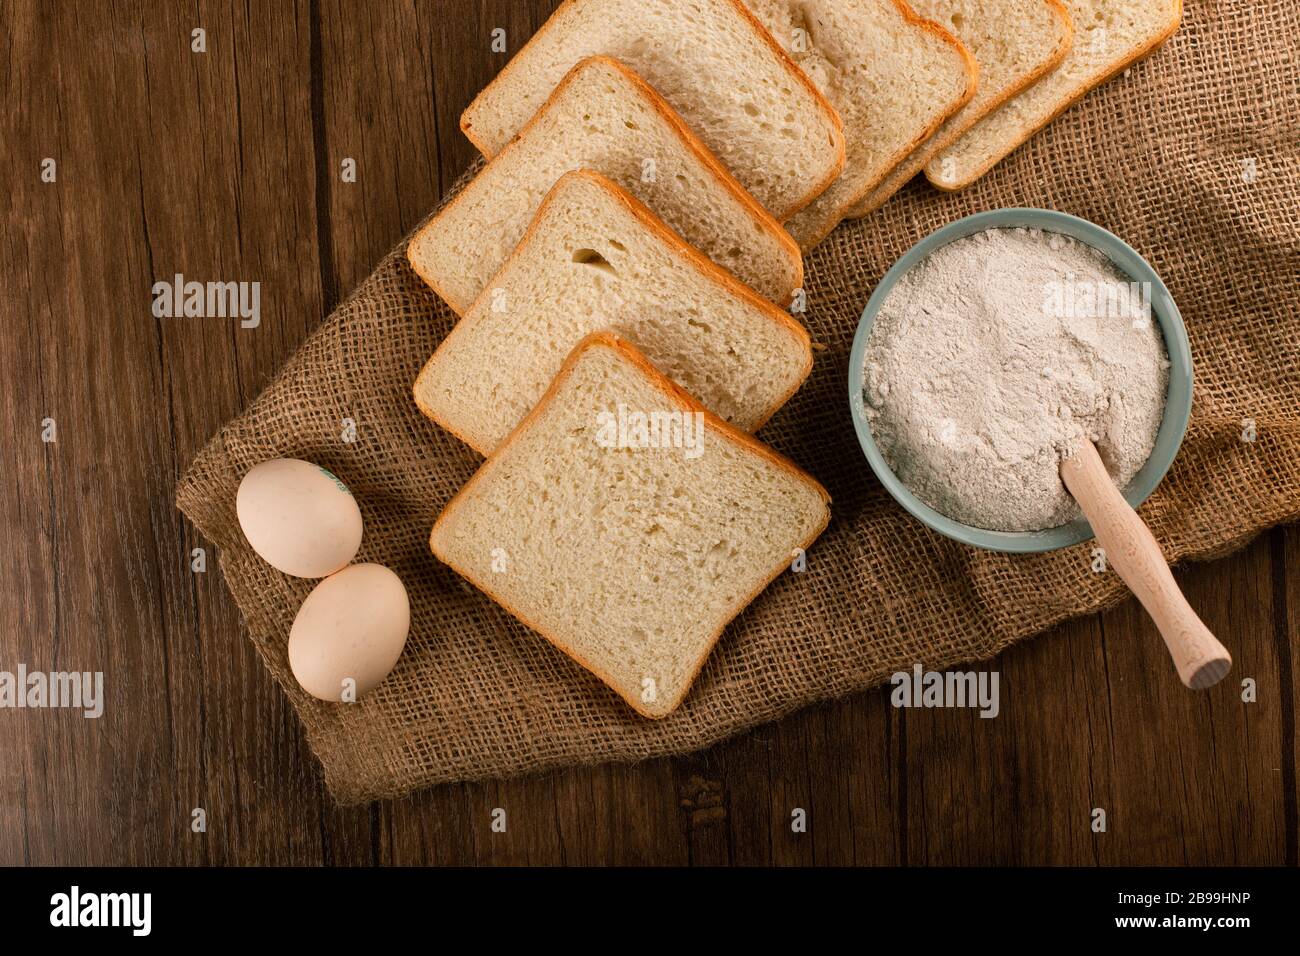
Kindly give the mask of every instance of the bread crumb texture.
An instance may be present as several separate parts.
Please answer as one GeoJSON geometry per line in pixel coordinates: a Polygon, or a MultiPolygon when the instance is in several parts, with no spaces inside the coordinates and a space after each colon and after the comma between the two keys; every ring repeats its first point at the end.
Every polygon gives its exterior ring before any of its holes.
{"type": "Polygon", "coordinates": [[[422,409],[485,454],[494,449],[543,394],[571,350],[588,334],[607,327],[632,340],[661,370],[721,418],[752,431],[795,391],[807,373],[812,359],[807,334],[777,307],[749,294],[692,253],[662,227],[655,230],[618,186],[593,173],[570,173],[558,183],[527,240],[493,281],[493,293],[475,305],[444,341],[417,380],[415,394],[422,409]]]}
{"type": "Polygon", "coordinates": [[[465,112],[461,125],[488,156],[500,151],[535,112],[570,67],[588,56],[604,53],[628,65],[680,112],[694,131],[766,209],[782,220],[804,205],[839,172],[844,146],[837,115],[772,46],[741,6],[729,0],[574,0],[563,5],[465,112]]]}
{"type": "Polygon", "coordinates": [[[767,29],[833,104],[843,120],[847,160],[841,177],[810,205],[787,223],[788,230],[805,250],[817,242],[921,140],[960,105],[973,78],[965,56],[952,39],[908,16],[895,0],[745,0],[767,29]]]}
{"type": "Polygon", "coordinates": [[[603,338],[586,342],[541,408],[486,465],[438,521],[430,543],[438,556],[607,683],[643,715],[663,716],[681,701],[724,626],[821,531],[830,514],[823,490],[805,475],[711,422],[703,428],[699,448],[610,446],[608,423],[635,415],[691,411],[662,379],[603,338]]]}
{"type": "Polygon", "coordinates": [[[798,249],[784,232],[721,166],[709,161],[652,91],[625,67],[607,58],[589,58],[575,67],[519,137],[478,173],[453,202],[412,240],[407,253],[414,268],[462,315],[514,250],[548,191],[565,172],[584,167],[604,174],[636,196],[696,248],[765,297],[784,304],[803,279],[798,249]]]}
{"type": "Polygon", "coordinates": [[[944,189],[958,189],[970,184],[1050,121],[1079,96],[1133,60],[1150,51],[1175,30],[1181,17],[1181,0],[1063,0],[1075,27],[1072,46],[1058,68],[976,124],[925,167],[926,177],[944,189]]]}

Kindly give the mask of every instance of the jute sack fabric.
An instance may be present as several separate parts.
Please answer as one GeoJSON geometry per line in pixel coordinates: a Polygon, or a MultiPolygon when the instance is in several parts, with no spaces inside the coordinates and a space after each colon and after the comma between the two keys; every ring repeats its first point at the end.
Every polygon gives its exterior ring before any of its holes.
{"type": "Polygon", "coordinates": [[[450,327],[454,316],[409,270],[400,244],[307,341],[254,403],[210,442],[178,485],[178,505],[220,551],[221,568],[261,655],[299,713],[334,798],[345,804],[386,797],[444,781],[508,776],[552,767],[687,752],[823,699],[869,688],[917,662],[934,669],[985,658],[1064,619],[1103,608],[1126,594],[1115,575],[1091,573],[1088,545],[1040,556],[1010,556],[978,551],[932,534],[896,506],[871,475],[854,437],[846,394],[848,351],[861,309],[883,272],[920,237],[962,215],[1012,204],[1055,208],[1091,219],[1121,236],[1147,257],[1168,284],[1187,321],[1197,373],[1191,428],[1173,469],[1142,511],[1170,559],[1218,556],[1300,512],[1300,176],[1298,162],[1300,7],[1291,0],[1189,0],[1182,28],[1167,46],[1079,103],[965,194],[943,195],[916,181],[872,217],[842,226],[808,259],[808,326],[819,347],[811,379],[760,435],[823,482],[833,497],[831,526],[810,551],[807,571],[784,574],[727,630],[680,710],[661,722],[639,717],[602,684],[434,560],[426,545],[433,518],[480,464],[476,454],[416,412],[409,390],[420,368],[450,327]],[[288,671],[286,645],[290,624],[312,584],[277,573],[249,550],[236,521],[235,490],[248,467],[273,456],[302,457],[333,469],[355,493],[366,521],[361,559],[396,570],[411,592],[412,632],[397,669],[379,689],[353,706],[325,705],[303,694],[288,671]],[[340,440],[344,417],[358,423],[355,442],[340,440]],[[1243,441],[1243,419],[1254,420],[1255,441],[1243,441]]]}

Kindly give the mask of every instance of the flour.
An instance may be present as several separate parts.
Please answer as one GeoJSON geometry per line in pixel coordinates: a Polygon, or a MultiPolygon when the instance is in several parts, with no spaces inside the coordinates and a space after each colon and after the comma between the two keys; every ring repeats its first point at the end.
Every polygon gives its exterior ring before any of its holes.
{"type": "Polygon", "coordinates": [[[1024,229],[993,229],[947,244],[908,271],[890,292],[874,321],[865,359],[865,412],[877,445],[897,477],[924,503],[965,524],[993,530],[1022,531],[1055,527],[1080,515],[1060,479],[1058,466],[1084,436],[1093,440],[1118,486],[1125,487],[1149,457],[1163,415],[1169,364],[1159,327],[1150,310],[1150,289],[1132,282],[1098,251],[1062,234],[1024,229]]]}

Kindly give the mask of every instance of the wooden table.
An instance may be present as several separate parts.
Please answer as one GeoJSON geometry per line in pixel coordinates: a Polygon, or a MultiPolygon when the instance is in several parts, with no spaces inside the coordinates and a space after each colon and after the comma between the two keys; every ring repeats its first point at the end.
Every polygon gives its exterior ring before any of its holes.
{"type": "Polygon", "coordinates": [[[253,397],[314,325],[437,200],[475,154],[456,126],[461,110],[509,57],[491,50],[492,29],[502,27],[511,53],[542,23],[554,1],[198,4],[0,4],[5,126],[0,141],[10,194],[0,267],[4,306],[0,377],[7,454],[0,486],[0,670],[103,670],[108,707],[97,721],[63,710],[0,710],[0,864],[251,864],[598,863],[699,864],[1296,864],[1297,854],[1295,662],[1291,648],[1300,626],[1300,531],[1271,530],[1239,554],[1178,572],[1191,602],[1234,652],[1237,668],[1221,688],[1198,696],[1179,687],[1155,632],[1133,602],[1025,643],[990,665],[1002,671],[1002,716],[981,721],[972,710],[896,711],[881,690],[812,709],[692,757],[568,771],[508,782],[440,787],[401,801],[342,811],[332,806],[291,709],[254,654],[215,563],[192,573],[191,550],[206,545],[172,505],[172,485],[204,442],[253,397]],[[196,279],[261,281],[262,324],[245,330],[237,320],[154,318],[150,286],[177,273],[196,279]],[[491,812],[508,809],[507,833],[491,832],[491,812]],[[807,811],[807,833],[790,832],[793,809],[807,811]],[[1093,808],[1107,810],[1107,832],[1091,831],[1093,808]],[[206,810],[207,832],[191,832],[192,810],[206,810]],[[1256,681],[1257,702],[1241,701],[1243,678],[1256,681]],[[193,29],[206,30],[206,52],[193,52],[193,29]],[[44,159],[55,159],[56,181],[42,182],[44,159]],[[356,183],[340,177],[347,158],[356,160],[356,183]]]}

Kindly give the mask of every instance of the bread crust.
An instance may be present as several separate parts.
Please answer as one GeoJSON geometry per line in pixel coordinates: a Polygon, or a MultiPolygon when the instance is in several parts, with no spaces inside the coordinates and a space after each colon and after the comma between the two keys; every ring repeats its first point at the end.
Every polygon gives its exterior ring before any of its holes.
{"type": "MultiPolygon", "coordinates": [[[[788,313],[757,293],[686,242],[651,210],[612,180],[592,170],[580,169],[565,173],[546,195],[516,248],[503,264],[497,275],[509,268],[517,256],[530,245],[545,214],[563,187],[572,180],[581,179],[596,186],[626,207],[636,219],[690,266],[770,318],[791,334],[804,351],[805,361],[799,377],[759,418],[754,427],[755,431],[789,400],[810,374],[813,362],[810,336],[806,328],[788,313]]],[[[494,449],[484,448],[455,429],[433,409],[421,401],[418,394],[421,382],[431,369],[440,352],[460,331],[462,323],[457,323],[422,368],[412,388],[416,404],[421,412],[483,455],[490,455],[494,449]]],[[[474,312],[491,294],[493,285],[490,281],[466,313],[474,312]]]]}
{"type": "Polygon", "coordinates": [[[1183,0],[1173,0],[1171,21],[1166,28],[1158,32],[1152,40],[1112,66],[1099,78],[1080,84],[1065,97],[1042,122],[1029,128],[995,158],[979,167],[974,174],[955,184],[939,182],[926,171],[926,178],[935,187],[946,192],[956,192],[969,187],[1028,140],[1048,125],[1090,91],[1104,84],[1128,67],[1151,54],[1173,35],[1181,24],[1183,5],[1183,0]]]}
{"type": "MultiPolygon", "coordinates": [[[[923,173],[925,165],[939,153],[982,119],[1059,67],[1072,46],[1074,34],[1073,20],[1061,0],[1040,0],[1055,16],[1058,27],[1057,43],[1049,57],[1030,73],[1026,74],[989,102],[978,112],[971,115],[941,139],[920,143],[917,148],[924,153],[908,181],[916,175],[923,173]]],[[[854,219],[863,218],[878,209],[894,195],[897,189],[879,197],[868,196],[850,211],[846,217],[854,219]]],[[[900,189],[906,182],[898,184],[900,189]]]]}
{"type": "Polygon", "coordinates": [[[979,66],[970,52],[960,40],[940,25],[917,14],[905,0],[891,0],[908,24],[935,36],[958,53],[962,59],[968,81],[961,96],[950,103],[944,111],[906,145],[895,151],[883,165],[876,175],[826,214],[809,233],[809,237],[801,243],[801,248],[808,251],[825,239],[853,208],[878,187],[898,165],[972,99],[979,87],[979,66]]]}
{"type": "MultiPolygon", "coordinates": [[[[496,156],[488,159],[489,164],[496,162],[512,150],[518,148],[529,132],[562,97],[581,72],[597,63],[617,71],[643,96],[651,107],[680,137],[688,152],[695,156],[714,175],[718,182],[757,222],[761,230],[775,239],[794,263],[795,284],[784,293],[786,305],[791,301],[795,291],[802,286],[805,274],[799,246],[782,226],[740,183],[697,136],[668,102],[642,78],[619,60],[606,55],[596,55],[582,59],[568,71],[540,108],[496,156]]],[[[428,285],[459,315],[464,315],[474,303],[453,302],[442,287],[430,276],[424,273],[412,257],[408,242],[406,258],[413,270],[428,285]]],[[[412,237],[411,242],[415,241],[458,203],[466,193],[463,189],[432,219],[412,237]]]]}
{"type": "Polygon", "coordinates": [[[618,690],[611,675],[577,653],[561,639],[521,614],[507,601],[440,552],[437,542],[438,531],[443,522],[492,470],[502,454],[546,411],[585,352],[598,347],[610,348],[634,364],[651,379],[669,401],[677,404],[683,411],[702,413],[706,428],[758,454],[770,463],[786,471],[815,491],[822,500],[825,508],[824,519],[815,531],[799,544],[804,551],[817,539],[829,524],[831,498],[822,485],[787,458],[743,431],[717,417],[683,389],[665,376],[636,348],[611,332],[601,331],[587,335],[572,350],[544,395],[465,485],[454,495],[436,519],[430,533],[430,549],[437,558],[516,618],[599,679],[638,713],[650,719],[660,719],[671,713],[688,694],[705,662],[728,625],[781,574],[786,566],[784,558],[755,590],[729,612],[722,626],[710,635],[683,686],[682,693],[662,708],[647,709],[635,695],[628,696],[618,690]]]}
{"type": "MultiPolygon", "coordinates": [[[[741,0],[717,0],[728,5],[753,28],[758,38],[769,46],[792,75],[813,97],[816,104],[831,122],[833,128],[837,158],[828,175],[807,194],[793,201],[789,209],[770,212],[782,223],[807,206],[839,176],[845,164],[845,145],[842,120],[835,108],[785,52],[741,0]]],[[[506,64],[493,80],[476,96],[461,114],[460,127],[463,133],[485,158],[492,159],[493,153],[473,130],[472,115],[489,90],[523,61],[523,56],[538,39],[578,5],[592,0],[565,0],[506,64]]]]}

